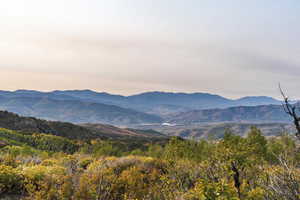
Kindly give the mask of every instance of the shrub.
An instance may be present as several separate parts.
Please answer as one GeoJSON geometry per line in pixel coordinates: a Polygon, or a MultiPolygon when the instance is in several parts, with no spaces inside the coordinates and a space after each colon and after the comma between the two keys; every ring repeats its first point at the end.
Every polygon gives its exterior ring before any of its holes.
{"type": "Polygon", "coordinates": [[[2,165],[0,165],[0,194],[9,193],[20,193],[21,187],[22,189],[23,178],[19,170],[16,169],[10,166],[2,165]]]}

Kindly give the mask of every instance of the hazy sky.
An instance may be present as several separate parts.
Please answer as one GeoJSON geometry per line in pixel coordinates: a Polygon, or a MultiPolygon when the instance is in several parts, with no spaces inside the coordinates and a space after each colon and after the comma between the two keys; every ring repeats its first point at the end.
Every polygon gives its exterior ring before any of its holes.
{"type": "Polygon", "coordinates": [[[62,89],[90,89],[115,93],[128,94],[156,90],[186,92],[210,92],[234,98],[249,95],[263,95],[278,96],[278,81],[287,89],[291,97],[300,98],[300,0],[294,0],[104,0],[9,0],[0,2],[0,67],[1,77],[0,82],[2,90],[29,89],[47,90],[62,89]]]}

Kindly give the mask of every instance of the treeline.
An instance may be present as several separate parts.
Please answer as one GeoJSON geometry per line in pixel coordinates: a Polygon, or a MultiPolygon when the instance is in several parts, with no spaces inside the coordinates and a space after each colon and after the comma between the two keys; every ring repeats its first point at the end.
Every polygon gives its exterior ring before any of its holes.
{"type": "Polygon", "coordinates": [[[9,145],[0,149],[0,195],[17,199],[70,200],[123,200],[176,200],[236,200],[242,199],[251,200],[281,200],[288,199],[295,200],[300,198],[300,172],[299,165],[300,157],[299,146],[294,138],[288,135],[284,135],[280,137],[268,138],[264,137],[258,129],[252,128],[247,137],[240,137],[227,130],[223,139],[219,140],[205,140],[197,141],[185,140],[175,137],[171,138],[167,143],[142,143],[129,146],[123,141],[114,141],[92,140],[88,142],[70,141],[60,137],[44,135],[23,135],[5,130],[1,130],[0,134],[8,143],[12,140],[26,144],[9,145]],[[75,151],[68,149],[55,149],[66,144],[74,145],[75,151]],[[53,147],[46,147],[49,143],[53,147]],[[34,142],[30,143],[31,138],[34,142]]]}

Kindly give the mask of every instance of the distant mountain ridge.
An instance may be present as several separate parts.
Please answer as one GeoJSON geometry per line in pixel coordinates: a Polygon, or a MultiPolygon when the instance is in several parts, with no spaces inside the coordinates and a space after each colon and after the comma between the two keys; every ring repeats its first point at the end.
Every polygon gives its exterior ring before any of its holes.
{"type": "Polygon", "coordinates": [[[134,105],[144,107],[156,105],[169,105],[185,107],[190,108],[198,108],[202,109],[213,108],[222,108],[234,106],[245,105],[254,105],[279,104],[282,102],[271,97],[263,96],[251,96],[245,97],[238,99],[229,99],[218,95],[206,93],[183,93],[161,92],[156,91],[152,92],[147,92],[139,94],[128,96],[116,95],[112,95],[108,93],[100,93],[89,90],[67,90],[65,91],[54,91],[53,94],[67,95],[85,100],[90,100],[103,102],[104,101],[112,103],[121,104],[125,105],[130,106],[134,105]]]}
{"type": "Polygon", "coordinates": [[[31,90],[18,90],[13,92],[4,91],[0,91],[0,96],[7,97],[26,97],[49,98],[55,100],[73,100],[85,102],[98,103],[118,106],[152,114],[160,115],[162,116],[180,112],[198,109],[226,108],[236,106],[247,106],[268,105],[272,104],[277,105],[282,102],[271,97],[263,96],[245,97],[238,99],[229,99],[218,95],[206,93],[183,93],[161,92],[147,92],[129,96],[115,95],[103,92],[97,92],[90,90],[58,90],[50,92],[43,92],[31,90]]]}

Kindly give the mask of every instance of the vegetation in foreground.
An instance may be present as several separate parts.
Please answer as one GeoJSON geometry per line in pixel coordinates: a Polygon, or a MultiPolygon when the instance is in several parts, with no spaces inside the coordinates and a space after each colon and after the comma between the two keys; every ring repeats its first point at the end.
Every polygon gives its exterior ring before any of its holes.
{"type": "Polygon", "coordinates": [[[223,139],[216,141],[190,141],[174,137],[166,143],[142,142],[130,146],[122,141],[106,141],[98,139],[87,141],[72,140],[58,136],[43,134],[26,134],[5,129],[0,129],[0,193],[2,199],[59,200],[117,200],[121,199],[128,200],[206,200],[229,200],[247,199],[251,200],[288,199],[295,200],[300,198],[300,170],[299,166],[300,154],[298,146],[292,137],[286,135],[276,138],[266,139],[257,128],[252,128],[247,137],[243,138],[227,131],[223,139]]]}

